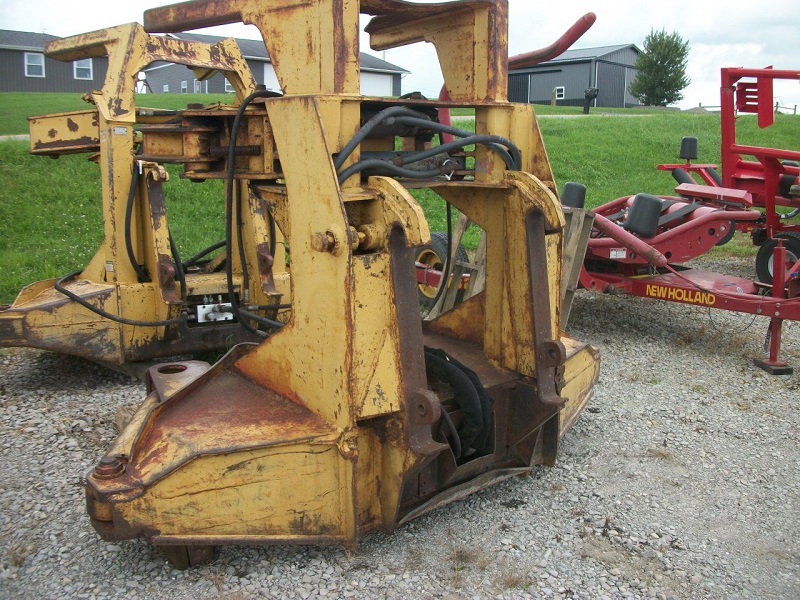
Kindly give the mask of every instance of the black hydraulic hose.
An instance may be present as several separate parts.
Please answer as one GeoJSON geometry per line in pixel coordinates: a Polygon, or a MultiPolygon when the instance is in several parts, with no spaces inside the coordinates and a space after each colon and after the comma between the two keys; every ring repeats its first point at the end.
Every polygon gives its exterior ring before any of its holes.
{"type": "Polygon", "coordinates": [[[452,206],[449,202],[445,201],[446,207],[447,250],[447,254],[445,257],[442,272],[440,278],[440,283],[430,308],[435,307],[441,298],[447,286],[450,274],[451,259],[452,251],[452,206]]]}
{"type": "MultiPolygon", "coordinates": [[[[138,262],[136,259],[132,244],[131,230],[132,224],[132,215],[135,198],[135,194],[138,183],[139,175],[136,166],[136,161],[134,160],[131,182],[127,199],[124,224],[126,252],[130,263],[136,273],[138,282],[142,283],[150,281],[148,274],[138,262]]],[[[141,152],[141,150],[137,154],[141,152]]]]}
{"type": "Polygon", "coordinates": [[[187,298],[187,288],[184,268],[180,256],[179,252],[171,234],[171,232],[168,232],[168,236],[170,248],[175,266],[176,274],[180,285],[181,293],[180,297],[183,302],[185,302],[187,298]]]}
{"type": "Polygon", "coordinates": [[[114,315],[98,307],[93,306],[82,298],[63,287],[64,283],[83,272],[79,270],[67,275],[57,280],[54,285],[54,289],[71,299],[92,312],[106,319],[126,325],[148,327],[157,327],[171,325],[186,321],[186,315],[170,319],[155,321],[144,321],[128,319],[114,315]]]}
{"type": "Polygon", "coordinates": [[[461,410],[462,416],[462,424],[458,434],[461,444],[462,456],[467,456],[474,452],[474,442],[483,429],[483,416],[479,398],[474,386],[466,374],[455,365],[426,349],[425,354],[426,372],[432,377],[447,383],[451,386],[455,401],[461,410]]]}
{"type": "Polygon", "coordinates": [[[340,184],[353,175],[366,169],[381,169],[395,175],[412,178],[428,178],[438,176],[442,174],[442,169],[431,169],[420,171],[410,169],[406,169],[389,161],[378,159],[365,159],[353,164],[338,175],[338,180],[340,184]]]}
{"type": "Polygon", "coordinates": [[[521,156],[519,151],[514,144],[505,138],[493,135],[475,134],[425,150],[400,157],[405,164],[416,162],[443,152],[447,152],[460,149],[467,145],[476,144],[488,145],[491,144],[502,144],[509,148],[509,157],[511,160],[506,162],[506,166],[512,170],[520,170],[521,156]]]}
{"type": "Polygon", "coordinates": [[[450,442],[452,451],[455,459],[457,460],[461,458],[462,452],[461,441],[458,435],[458,431],[448,412],[446,410],[442,410],[442,422],[440,426],[440,432],[446,426],[450,433],[450,437],[444,436],[450,442]]]}
{"type": "MultiPolygon", "coordinates": [[[[266,338],[266,333],[255,328],[249,323],[248,319],[275,329],[283,328],[284,324],[257,316],[241,308],[234,291],[232,258],[233,224],[233,191],[235,180],[235,145],[241,120],[247,107],[256,99],[263,98],[275,97],[274,92],[262,91],[256,91],[244,99],[238,109],[231,127],[228,155],[226,190],[226,274],[228,294],[232,310],[237,320],[248,332],[266,338]]],[[[242,270],[246,270],[246,262],[242,261],[242,270]]]]}
{"type": "Polygon", "coordinates": [[[477,374],[472,370],[457,360],[440,349],[425,348],[426,352],[434,354],[456,366],[467,376],[474,387],[480,401],[481,410],[483,419],[483,426],[475,441],[474,447],[477,452],[483,453],[486,449],[491,431],[492,421],[492,413],[493,401],[483,386],[477,374]]]}
{"type": "MultiPolygon", "coordinates": [[[[454,127],[414,117],[399,116],[388,119],[388,123],[395,122],[427,128],[441,133],[445,133],[463,138],[472,136],[477,134],[468,131],[459,129],[454,127]]],[[[518,158],[514,159],[509,152],[498,143],[492,143],[486,145],[501,156],[507,165],[514,164],[513,170],[521,170],[521,154],[516,146],[510,140],[506,140],[503,144],[510,148],[514,148],[517,154],[518,158]]],[[[444,143],[440,135],[440,148],[444,143]]]]}
{"type": "Polygon", "coordinates": [[[404,106],[395,106],[380,111],[364,124],[349,142],[345,146],[334,160],[335,169],[338,171],[355,149],[367,136],[372,130],[388,117],[396,115],[403,115],[422,118],[425,116],[420,113],[404,106]]]}
{"type": "MultiPolygon", "coordinates": [[[[421,171],[406,169],[392,161],[376,159],[364,159],[353,164],[338,175],[338,180],[340,184],[354,174],[369,168],[386,170],[395,175],[413,178],[426,178],[443,174],[440,169],[432,169],[421,171]]],[[[498,136],[484,135],[472,135],[446,144],[404,156],[396,157],[404,164],[411,164],[451,150],[460,149],[468,145],[474,144],[503,143],[500,141],[509,141],[498,136]]],[[[505,152],[500,154],[509,169],[518,170],[519,151],[512,144],[514,156],[505,152]]]]}
{"type": "Polygon", "coordinates": [[[206,248],[205,248],[182,263],[184,270],[194,265],[203,258],[212,252],[225,246],[227,241],[222,240],[218,242],[206,248]]]}
{"type": "Polygon", "coordinates": [[[268,206],[267,210],[268,218],[268,222],[270,241],[270,254],[274,260],[277,244],[277,229],[275,219],[271,209],[268,206]]]}
{"type": "Polygon", "coordinates": [[[799,214],[800,214],[800,208],[797,208],[788,213],[782,214],[778,217],[782,220],[785,220],[793,218],[799,214]]]}

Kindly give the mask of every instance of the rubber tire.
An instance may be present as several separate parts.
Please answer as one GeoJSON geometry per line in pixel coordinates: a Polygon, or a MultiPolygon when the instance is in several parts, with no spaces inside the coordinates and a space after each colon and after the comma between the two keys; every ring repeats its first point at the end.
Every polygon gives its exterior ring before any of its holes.
{"type": "Polygon", "coordinates": [[[775,238],[769,239],[762,244],[757,254],[755,263],[758,280],[767,284],[771,284],[773,280],[773,264],[772,266],[773,250],[777,244],[777,238],[781,239],[786,250],[787,256],[787,261],[797,262],[800,258],[800,233],[792,232],[785,232],[777,235],[775,238]]]}
{"type": "MultiPolygon", "coordinates": [[[[442,232],[433,232],[429,243],[415,248],[415,261],[424,263],[438,270],[442,270],[447,255],[448,237],[446,233],[442,232]],[[424,261],[419,259],[424,257],[424,261]]],[[[429,286],[424,286],[420,284],[418,293],[420,306],[421,310],[426,311],[432,308],[436,290],[429,286]],[[423,291],[423,287],[428,287],[427,292],[423,291]]],[[[459,246],[456,256],[456,260],[462,262],[468,262],[468,256],[463,246],[459,246]]]]}

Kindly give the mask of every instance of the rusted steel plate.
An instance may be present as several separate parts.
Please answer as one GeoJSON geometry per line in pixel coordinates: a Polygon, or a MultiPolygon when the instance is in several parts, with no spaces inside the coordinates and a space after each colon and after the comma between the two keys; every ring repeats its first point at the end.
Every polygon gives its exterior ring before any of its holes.
{"type": "Polygon", "coordinates": [[[76,153],[95,152],[99,150],[100,146],[98,118],[98,113],[96,109],[40,116],[28,117],[30,136],[30,153],[38,155],[55,155],[76,153]]]}

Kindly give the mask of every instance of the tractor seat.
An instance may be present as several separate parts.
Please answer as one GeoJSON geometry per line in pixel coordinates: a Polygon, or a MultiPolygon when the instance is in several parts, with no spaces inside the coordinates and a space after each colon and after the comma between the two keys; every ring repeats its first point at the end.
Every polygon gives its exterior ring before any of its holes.
{"type": "Polygon", "coordinates": [[[621,224],[624,229],[643,238],[654,238],[658,229],[667,227],[682,220],[700,207],[700,204],[688,203],[667,214],[668,209],[677,203],[671,200],[665,200],[649,194],[640,193],[635,196],[628,211],[626,220],[621,224]]]}

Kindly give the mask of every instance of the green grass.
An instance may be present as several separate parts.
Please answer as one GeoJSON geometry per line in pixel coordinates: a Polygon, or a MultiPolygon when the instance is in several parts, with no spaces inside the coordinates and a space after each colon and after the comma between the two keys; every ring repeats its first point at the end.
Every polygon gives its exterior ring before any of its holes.
{"type": "MultiPolygon", "coordinates": [[[[0,142],[0,178],[4,183],[0,188],[0,303],[9,303],[25,284],[62,275],[85,266],[102,240],[103,232],[99,167],[82,155],[62,156],[57,160],[29,155],[27,142],[0,142]]],[[[182,257],[187,258],[198,251],[224,238],[224,210],[222,182],[216,181],[198,184],[179,178],[180,168],[169,165],[170,180],[165,187],[170,228],[182,257]]]]}
{"type": "MultiPolygon", "coordinates": [[[[82,100],[79,95],[72,93],[0,93],[0,135],[15,135],[28,133],[27,117],[55,113],[90,109],[92,105],[82,100]]],[[[136,105],[142,107],[176,110],[185,108],[188,103],[199,103],[208,104],[217,102],[230,103],[234,94],[136,94],[136,105]]]]}
{"type": "MultiPolygon", "coordinates": [[[[102,239],[101,191],[98,166],[82,155],[53,159],[28,155],[26,142],[6,142],[0,143],[0,282],[0,303],[11,302],[20,288],[29,283],[64,274],[86,265],[102,239]]],[[[567,181],[578,181],[588,187],[588,206],[594,207],[621,196],[644,191],[659,194],[670,194],[675,185],[669,173],[656,171],[658,162],[679,162],[677,156],[682,135],[694,135],[700,139],[700,162],[719,163],[719,116],[665,111],[618,111],[631,117],[608,116],[593,110],[591,115],[574,118],[544,117],[539,122],[559,189],[567,181]]],[[[224,233],[222,182],[193,183],[179,178],[180,169],[170,166],[171,180],[166,186],[170,228],[184,258],[223,238],[224,233]]],[[[24,133],[26,115],[80,109],[83,103],[72,94],[0,94],[0,133],[24,133]]],[[[800,137],[800,117],[779,115],[777,126],[758,131],[754,116],[742,117],[739,122],[740,142],[766,146],[793,148],[800,137]]],[[[139,97],[138,103],[157,108],[180,108],[191,102],[225,101],[230,96],[154,95],[139,97]]],[[[443,202],[429,190],[413,191],[426,213],[432,231],[446,230],[443,202]]],[[[536,107],[537,114],[578,115],[579,107],[536,107]]],[[[468,232],[464,245],[469,249],[476,247],[480,232],[474,228],[468,232]]],[[[745,243],[739,243],[734,253],[753,252],[745,243]]],[[[470,121],[457,123],[459,127],[470,129],[470,121]]]]}

